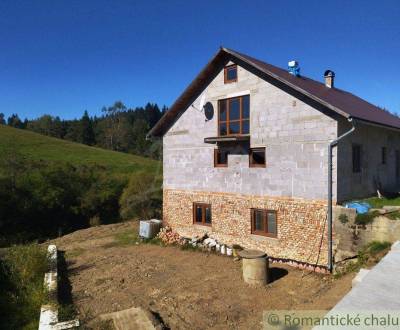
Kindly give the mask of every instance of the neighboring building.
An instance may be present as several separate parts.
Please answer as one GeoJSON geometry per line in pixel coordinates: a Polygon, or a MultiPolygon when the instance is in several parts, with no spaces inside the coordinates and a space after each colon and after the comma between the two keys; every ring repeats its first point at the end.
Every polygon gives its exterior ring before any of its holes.
{"type": "Polygon", "coordinates": [[[181,234],[189,237],[204,232],[228,244],[239,244],[244,247],[265,250],[270,257],[321,266],[327,265],[328,144],[355,125],[355,130],[338,144],[333,153],[333,202],[374,195],[378,188],[382,191],[398,189],[400,181],[400,119],[393,115],[349,93],[334,87],[334,72],[325,71],[325,84],[298,75],[295,66],[292,73],[231,50],[222,47],[151,131],[149,137],[163,137],[163,161],[164,179],[163,221],[181,234]]]}

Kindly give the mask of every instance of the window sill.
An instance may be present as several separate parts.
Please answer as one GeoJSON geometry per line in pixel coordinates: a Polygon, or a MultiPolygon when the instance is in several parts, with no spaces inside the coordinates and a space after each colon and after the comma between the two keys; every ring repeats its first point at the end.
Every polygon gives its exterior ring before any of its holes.
{"type": "Polygon", "coordinates": [[[252,233],[250,236],[250,238],[255,240],[257,241],[272,242],[276,243],[278,242],[278,238],[277,236],[275,237],[269,236],[259,235],[252,233]]]}
{"type": "Polygon", "coordinates": [[[193,225],[204,228],[208,228],[206,229],[210,228],[210,229],[212,228],[212,224],[207,225],[209,224],[197,223],[193,223],[193,225]]]}

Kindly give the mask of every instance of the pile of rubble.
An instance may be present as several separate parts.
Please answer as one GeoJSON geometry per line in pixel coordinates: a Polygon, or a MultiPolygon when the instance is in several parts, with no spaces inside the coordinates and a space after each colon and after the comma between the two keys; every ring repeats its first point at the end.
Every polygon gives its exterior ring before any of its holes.
{"type": "Polygon", "coordinates": [[[211,238],[206,235],[201,237],[183,238],[185,244],[191,245],[193,247],[206,251],[211,252],[215,252],[224,255],[238,257],[237,252],[243,248],[237,245],[233,246],[227,245],[217,241],[216,239],[211,238]]]}
{"type": "Polygon", "coordinates": [[[160,229],[160,230],[157,236],[163,243],[169,245],[182,244],[182,240],[178,233],[175,232],[168,226],[165,227],[160,229]]]}
{"type": "Polygon", "coordinates": [[[175,232],[168,226],[161,229],[157,236],[163,243],[167,245],[171,245],[190,246],[197,249],[205,251],[218,253],[224,255],[238,257],[237,252],[243,248],[237,245],[231,246],[218,241],[216,239],[208,237],[206,233],[202,236],[190,237],[191,238],[181,236],[176,232],[175,232]]]}

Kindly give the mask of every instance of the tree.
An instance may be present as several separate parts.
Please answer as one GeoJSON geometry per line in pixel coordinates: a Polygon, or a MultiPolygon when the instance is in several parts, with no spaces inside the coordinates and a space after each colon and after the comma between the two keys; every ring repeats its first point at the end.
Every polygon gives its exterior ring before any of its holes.
{"type": "Polygon", "coordinates": [[[137,119],[133,124],[132,132],[133,132],[134,149],[135,153],[142,154],[144,154],[148,148],[150,144],[150,142],[146,140],[146,135],[149,130],[149,125],[146,121],[142,119],[137,119]]]}
{"type": "Polygon", "coordinates": [[[0,125],[5,125],[6,123],[5,119],[5,115],[2,113],[0,113],[0,125]]]}
{"type": "Polygon", "coordinates": [[[81,141],[78,141],[84,144],[90,145],[94,145],[95,143],[95,138],[92,121],[87,112],[86,109],[81,119],[81,141]]]}
{"type": "Polygon", "coordinates": [[[24,124],[21,120],[17,114],[12,114],[7,120],[7,124],[12,127],[23,129],[24,128],[24,124]]]}
{"type": "Polygon", "coordinates": [[[105,119],[107,123],[107,129],[105,133],[106,143],[110,149],[114,150],[118,150],[119,143],[121,132],[120,130],[121,126],[121,113],[126,111],[126,106],[120,101],[116,101],[113,106],[107,107],[103,107],[102,111],[105,115],[105,119]]]}

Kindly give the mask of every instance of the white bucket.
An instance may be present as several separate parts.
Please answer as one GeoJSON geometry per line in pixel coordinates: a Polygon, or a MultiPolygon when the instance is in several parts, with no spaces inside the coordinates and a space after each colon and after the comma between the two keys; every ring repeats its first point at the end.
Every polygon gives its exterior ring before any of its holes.
{"type": "Polygon", "coordinates": [[[227,257],[228,256],[232,256],[232,248],[227,247],[226,250],[227,257]]]}
{"type": "Polygon", "coordinates": [[[225,245],[221,245],[221,246],[220,250],[221,254],[225,254],[226,253],[226,249],[225,245]]]}

